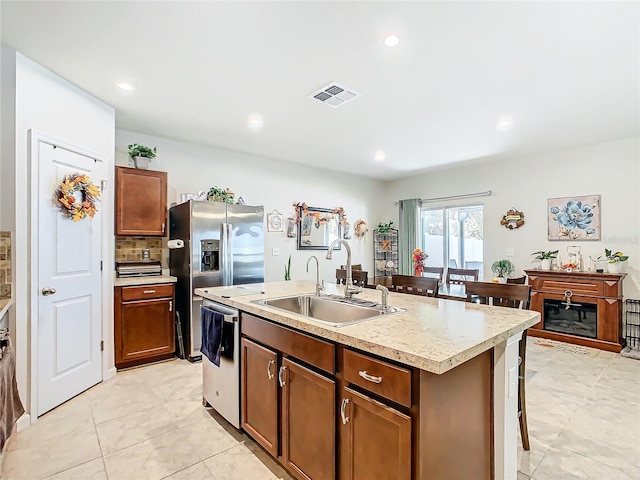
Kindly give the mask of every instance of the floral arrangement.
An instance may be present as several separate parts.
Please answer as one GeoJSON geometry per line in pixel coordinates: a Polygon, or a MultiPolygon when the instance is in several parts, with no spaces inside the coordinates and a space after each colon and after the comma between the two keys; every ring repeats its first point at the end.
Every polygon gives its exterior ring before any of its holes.
{"type": "Polygon", "coordinates": [[[421,248],[415,248],[412,256],[415,276],[421,276],[424,266],[424,261],[429,256],[424,252],[423,252],[421,248]]]}
{"type": "Polygon", "coordinates": [[[368,231],[368,228],[365,220],[359,219],[355,222],[354,227],[354,231],[355,235],[359,240],[363,239],[368,231]]]}
{"type": "Polygon", "coordinates": [[[76,173],[64,177],[62,182],[58,186],[55,193],[57,198],[58,205],[64,214],[70,218],[75,222],[79,221],[86,217],[93,217],[97,211],[95,204],[101,193],[99,187],[92,183],[88,175],[83,175],[76,173]]]}
{"type": "Polygon", "coordinates": [[[391,251],[391,241],[389,240],[383,240],[381,243],[381,247],[382,251],[387,252],[391,251]]]}
{"type": "Polygon", "coordinates": [[[343,207],[337,207],[333,209],[332,213],[335,214],[339,214],[341,219],[341,224],[344,225],[348,224],[347,217],[343,207]]]}
{"type": "Polygon", "coordinates": [[[619,262],[623,262],[627,260],[628,260],[629,256],[624,255],[623,253],[619,251],[614,253],[610,250],[609,249],[605,249],[605,253],[604,257],[599,257],[598,260],[608,260],[608,263],[614,264],[619,262]]]}

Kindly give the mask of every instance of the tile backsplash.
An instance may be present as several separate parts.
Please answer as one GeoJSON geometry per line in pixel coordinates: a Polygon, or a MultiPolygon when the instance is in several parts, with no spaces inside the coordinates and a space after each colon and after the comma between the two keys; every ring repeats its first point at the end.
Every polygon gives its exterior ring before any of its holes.
{"type": "Polygon", "coordinates": [[[115,250],[115,262],[129,262],[142,261],[142,249],[150,249],[150,260],[163,262],[163,268],[165,263],[163,260],[163,239],[155,237],[116,237],[115,250]]]}
{"type": "Polygon", "coordinates": [[[11,253],[12,249],[11,240],[11,232],[7,231],[0,231],[0,298],[10,298],[11,296],[12,273],[11,268],[11,253]]]}

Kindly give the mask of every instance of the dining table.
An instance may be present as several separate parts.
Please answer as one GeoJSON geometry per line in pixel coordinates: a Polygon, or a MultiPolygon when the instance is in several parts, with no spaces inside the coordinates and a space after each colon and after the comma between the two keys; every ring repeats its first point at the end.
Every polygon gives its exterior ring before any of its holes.
{"type": "MultiPolygon", "coordinates": [[[[466,301],[465,284],[449,283],[441,282],[438,291],[437,297],[446,299],[462,301],[466,301]]],[[[368,279],[368,283],[364,286],[367,288],[375,289],[378,284],[381,284],[388,287],[391,287],[391,277],[377,277],[368,279]]]]}

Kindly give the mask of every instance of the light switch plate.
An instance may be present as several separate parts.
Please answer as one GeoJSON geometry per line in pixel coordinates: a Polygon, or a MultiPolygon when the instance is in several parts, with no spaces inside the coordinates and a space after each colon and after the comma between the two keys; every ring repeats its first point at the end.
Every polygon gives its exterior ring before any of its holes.
{"type": "Polygon", "coordinates": [[[505,256],[510,257],[515,257],[514,248],[507,248],[505,252],[505,256]]]}
{"type": "Polygon", "coordinates": [[[272,256],[279,256],[280,252],[279,253],[279,248],[272,248],[272,256]]]}

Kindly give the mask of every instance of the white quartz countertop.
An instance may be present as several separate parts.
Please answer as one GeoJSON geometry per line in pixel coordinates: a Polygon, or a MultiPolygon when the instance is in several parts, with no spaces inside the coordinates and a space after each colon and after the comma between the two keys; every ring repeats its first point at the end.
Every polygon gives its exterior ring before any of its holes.
{"type": "Polygon", "coordinates": [[[130,277],[120,278],[116,277],[114,280],[114,286],[118,287],[127,286],[134,286],[147,285],[167,283],[174,283],[178,280],[176,277],[167,275],[159,275],[154,276],[150,276],[130,277]]]}
{"type": "MultiPolygon", "coordinates": [[[[308,333],[434,373],[441,374],[492,348],[540,321],[540,314],[534,311],[479,305],[460,301],[426,297],[390,292],[389,305],[405,308],[407,312],[381,316],[361,323],[339,327],[328,326],[308,319],[302,316],[252,302],[256,300],[301,294],[315,294],[315,283],[310,281],[285,281],[246,285],[248,289],[265,292],[242,296],[223,297],[225,291],[232,287],[197,288],[194,293],[203,297],[308,333]]],[[[378,302],[381,300],[380,290],[366,289],[357,297],[378,302]]],[[[328,283],[324,294],[342,294],[343,287],[328,283]]]]}

